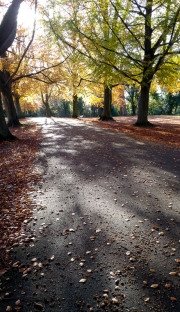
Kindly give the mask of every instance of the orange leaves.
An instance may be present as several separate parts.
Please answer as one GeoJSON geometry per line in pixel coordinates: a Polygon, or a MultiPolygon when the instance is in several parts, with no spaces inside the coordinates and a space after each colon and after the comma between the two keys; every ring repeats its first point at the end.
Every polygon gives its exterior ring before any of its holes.
{"type": "Polygon", "coordinates": [[[160,117],[162,116],[157,117],[151,116],[148,120],[156,126],[154,127],[136,127],[133,125],[136,121],[137,117],[127,116],[129,117],[120,117],[114,117],[115,122],[100,121],[96,118],[83,118],[84,122],[92,123],[101,127],[110,129],[118,132],[122,132],[139,140],[146,141],[146,140],[155,142],[160,143],[174,147],[180,147],[180,131],[179,118],[174,116],[169,118],[167,117],[160,117]]]}
{"type": "Polygon", "coordinates": [[[8,255],[7,248],[17,242],[18,238],[21,237],[21,228],[25,219],[29,220],[32,214],[31,200],[28,195],[27,192],[33,188],[30,185],[36,184],[39,178],[36,173],[34,173],[32,169],[35,159],[35,155],[38,150],[40,136],[38,136],[37,128],[32,124],[22,128],[18,128],[10,130],[21,140],[14,142],[2,142],[0,145],[0,159],[2,160],[0,166],[0,227],[2,230],[0,233],[0,253],[3,258],[0,257],[0,274],[3,274],[4,270],[4,265],[8,260],[8,255]]]}

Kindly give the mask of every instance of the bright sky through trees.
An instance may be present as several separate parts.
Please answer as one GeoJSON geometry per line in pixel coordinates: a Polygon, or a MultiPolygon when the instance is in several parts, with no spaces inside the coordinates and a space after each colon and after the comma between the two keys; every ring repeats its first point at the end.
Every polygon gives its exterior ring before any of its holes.
{"type": "Polygon", "coordinates": [[[23,2],[20,7],[19,13],[18,16],[18,22],[19,24],[23,24],[23,26],[27,27],[31,27],[32,29],[33,25],[34,17],[35,16],[34,11],[34,7],[31,6],[31,7],[25,2],[23,2]]]}

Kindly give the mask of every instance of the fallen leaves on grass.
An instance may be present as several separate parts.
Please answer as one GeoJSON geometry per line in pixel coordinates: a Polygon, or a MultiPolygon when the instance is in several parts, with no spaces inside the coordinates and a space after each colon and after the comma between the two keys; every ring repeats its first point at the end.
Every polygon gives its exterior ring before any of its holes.
{"type": "Polygon", "coordinates": [[[114,117],[114,121],[101,121],[96,118],[84,118],[80,120],[85,122],[92,123],[97,126],[118,132],[121,132],[138,139],[142,141],[146,141],[146,140],[167,145],[174,147],[180,147],[180,118],[175,116],[152,116],[148,118],[150,122],[156,126],[154,127],[136,127],[133,125],[136,121],[137,117],[130,116],[126,117],[120,116],[122,117],[114,117]]]}
{"type": "Polygon", "coordinates": [[[34,165],[36,158],[36,154],[39,148],[39,144],[41,137],[37,127],[34,123],[26,123],[24,126],[11,129],[12,133],[20,139],[12,142],[1,142],[0,145],[0,230],[0,275],[4,274],[9,265],[9,252],[12,245],[24,239],[23,228],[31,220],[32,212],[32,205],[30,196],[30,192],[34,190],[34,186],[39,180],[39,174],[34,169],[34,165]]]}

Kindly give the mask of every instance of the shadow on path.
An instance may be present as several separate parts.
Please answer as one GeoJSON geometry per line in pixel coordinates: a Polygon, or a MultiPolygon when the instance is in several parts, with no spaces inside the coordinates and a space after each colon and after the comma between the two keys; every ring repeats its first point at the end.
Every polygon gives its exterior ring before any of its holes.
{"type": "Polygon", "coordinates": [[[52,120],[36,119],[44,135],[37,166],[43,174],[43,181],[36,193],[31,195],[35,204],[33,220],[24,227],[29,236],[27,244],[21,244],[13,249],[12,256],[14,264],[10,279],[5,282],[7,294],[1,304],[0,311],[5,311],[8,305],[15,307],[16,300],[21,300],[21,311],[61,311],[65,312],[74,311],[158,311],[163,312],[180,311],[179,295],[180,291],[180,272],[179,265],[180,261],[179,242],[180,206],[180,189],[179,184],[180,166],[179,151],[149,143],[144,143],[128,138],[123,134],[110,131],[87,125],[80,121],[68,119],[58,119],[52,120]]]}

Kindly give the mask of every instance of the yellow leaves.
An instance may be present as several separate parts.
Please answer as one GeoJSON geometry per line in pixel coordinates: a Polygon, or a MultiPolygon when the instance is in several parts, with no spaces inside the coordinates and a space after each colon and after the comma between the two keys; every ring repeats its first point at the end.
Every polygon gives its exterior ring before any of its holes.
{"type": "Polygon", "coordinates": [[[118,85],[118,86],[113,88],[112,93],[112,100],[113,104],[114,104],[119,107],[122,107],[125,103],[125,97],[124,95],[125,89],[124,85],[118,85]]]}

